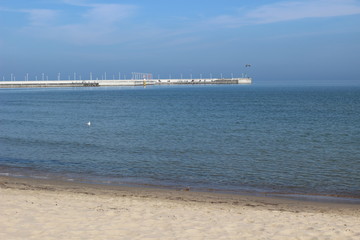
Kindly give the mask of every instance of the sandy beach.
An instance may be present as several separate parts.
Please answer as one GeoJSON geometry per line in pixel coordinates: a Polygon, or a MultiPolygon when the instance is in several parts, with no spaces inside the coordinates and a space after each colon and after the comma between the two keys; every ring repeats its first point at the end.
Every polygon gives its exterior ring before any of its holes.
{"type": "Polygon", "coordinates": [[[343,204],[310,202],[262,197],[244,196],[186,191],[104,186],[51,181],[12,178],[0,177],[0,239],[360,239],[360,206],[355,204],[343,204]]]}

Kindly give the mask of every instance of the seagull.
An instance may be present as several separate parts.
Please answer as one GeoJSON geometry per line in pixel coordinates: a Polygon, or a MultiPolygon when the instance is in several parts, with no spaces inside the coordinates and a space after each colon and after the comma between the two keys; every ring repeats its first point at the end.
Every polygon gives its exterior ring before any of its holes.
{"type": "Polygon", "coordinates": [[[89,127],[91,124],[90,120],[87,124],[89,127]]]}

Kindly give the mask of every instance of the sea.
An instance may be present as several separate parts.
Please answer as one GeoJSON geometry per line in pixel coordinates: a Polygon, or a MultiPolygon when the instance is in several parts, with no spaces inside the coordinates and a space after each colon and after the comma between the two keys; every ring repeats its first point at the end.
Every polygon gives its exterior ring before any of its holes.
{"type": "Polygon", "coordinates": [[[0,176],[48,179],[96,184],[119,185],[233,193],[320,199],[345,199],[359,202],[360,196],[360,87],[319,86],[295,87],[240,85],[178,85],[170,86],[78,88],[54,88],[0,89],[0,176]]]}

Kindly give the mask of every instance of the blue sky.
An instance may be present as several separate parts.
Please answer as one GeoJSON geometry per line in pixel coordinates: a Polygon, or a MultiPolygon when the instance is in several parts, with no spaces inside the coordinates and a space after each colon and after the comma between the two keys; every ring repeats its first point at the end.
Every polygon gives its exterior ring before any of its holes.
{"type": "Polygon", "coordinates": [[[75,71],[78,77],[88,78],[90,71],[95,76],[101,77],[106,72],[109,79],[121,72],[121,77],[129,77],[131,72],[149,72],[162,78],[184,76],[221,76],[239,76],[243,73],[249,73],[257,84],[350,84],[360,85],[360,0],[292,0],[288,1],[266,0],[225,0],[221,1],[201,0],[136,0],[130,1],[96,0],[0,0],[0,77],[9,80],[12,72],[18,81],[28,73],[30,78],[40,77],[43,72],[54,80],[60,71],[63,78],[73,77],[75,71]],[[251,64],[251,68],[244,68],[245,64],[251,64]]]}

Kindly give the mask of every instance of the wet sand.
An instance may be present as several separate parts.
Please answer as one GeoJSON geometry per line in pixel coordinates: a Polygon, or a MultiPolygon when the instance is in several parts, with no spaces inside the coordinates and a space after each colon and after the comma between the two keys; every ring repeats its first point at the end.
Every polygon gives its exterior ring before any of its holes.
{"type": "Polygon", "coordinates": [[[360,204],[346,204],[302,201],[267,197],[260,197],[179,190],[170,190],[86,184],[45,180],[40,180],[4,177],[0,177],[0,239],[360,239],[360,204]]]}

